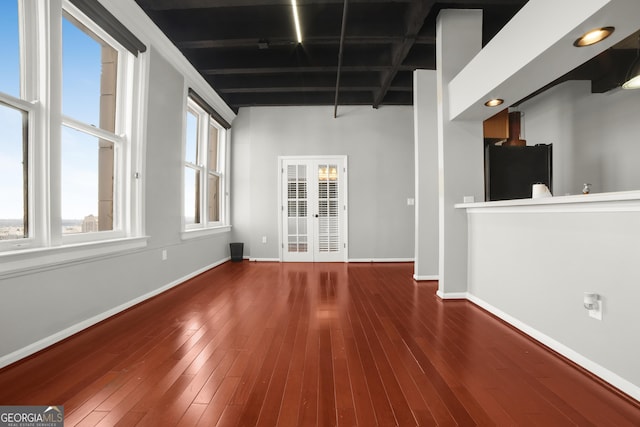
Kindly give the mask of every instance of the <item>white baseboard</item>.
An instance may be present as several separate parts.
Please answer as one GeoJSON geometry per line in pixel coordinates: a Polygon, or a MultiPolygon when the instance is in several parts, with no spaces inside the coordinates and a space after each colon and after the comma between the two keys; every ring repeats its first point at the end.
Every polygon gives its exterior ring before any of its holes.
{"type": "Polygon", "coordinates": [[[466,299],[468,298],[468,293],[466,292],[451,292],[447,293],[443,292],[439,289],[436,293],[436,295],[440,298],[444,300],[466,299]]]}
{"type": "MultiPolygon", "coordinates": [[[[395,263],[414,262],[413,258],[369,258],[365,259],[348,259],[348,263],[395,263]]],[[[280,258],[249,258],[250,261],[255,262],[281,262],[280,258]]],[[[421,279],[424,280],[438,280],[436,279],[421,279]]]]}
{"type": "Polygon", "coordinates": [[[83,321],[29,345],[4,356],[0,357],[0,368],[7,366],[33,354],[69,337],[125,310],[148,299],[158,295],[208,270],[224,263],[230,260],[230,256],[219,261],[204,267],[150,292],[104,312],[83,321]]]}
{"type": "Polygon", "coordinates": [[[475,296],[471,294],[467,293],[467,299],[471,302],[486,310],[506,322],[548,347],[592,373],[603,380],[635,399],[640,401],[640,387],[630,382],[611,371],[585,357],[572,349],[530,326],[475,296]]]}
{"type": "Polygon", "coordinates": [[[395,263],[414,262],[414,258],[353,258],[348,260],[349,263],[395,263]]]}
{"type": "Polygon", "coordinates": [[[439,280],[439,276],[437,275],[418,275],[414,274],[413,276],[414,280],[419,281],[435,281],[439,280]]]}

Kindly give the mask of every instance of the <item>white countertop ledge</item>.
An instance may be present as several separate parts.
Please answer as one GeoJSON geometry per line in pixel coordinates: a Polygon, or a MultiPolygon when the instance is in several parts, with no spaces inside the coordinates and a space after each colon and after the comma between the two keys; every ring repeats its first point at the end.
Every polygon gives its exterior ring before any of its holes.
{"type": "Polygon", "coordinates": [[[531,199],[532,198],[483,202],[465,203],[454,204],[454,208],[459,209],[494,208],[511,207],[511,208],[522,207],[566,205],[596,203],[623,202],[640,201],[640,190],[635,191],[612,192],[604,193],[595,193],[584,195],[583,194],[564,196],[559,196],[531,199]]]}

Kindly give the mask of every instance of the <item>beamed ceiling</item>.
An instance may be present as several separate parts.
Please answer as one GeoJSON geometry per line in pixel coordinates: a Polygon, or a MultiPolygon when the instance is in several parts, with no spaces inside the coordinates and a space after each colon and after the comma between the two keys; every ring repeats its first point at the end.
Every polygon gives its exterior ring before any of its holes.
{"type": "MultiPolygon", "coordinates": [[[[335,105],[337,80],[339,75],[338,105],[412,105],[412,71],[416,69],[435,69],[435,23],[440,9],[483,9],[483,46],[526,4],[527,0],[454,0],[446,1],[424,0],[352,0],[338,0],[297,0],[303,43],[297,42],[290,0],[135,0],[233,110],[247,106],[304,105],[335,105]],[[345,10],[344,38],[341,38],[345,10]]],[[[573,79],[592,80],[593,91],[603,92],[619,85],[635,53],[635,47],[627,49],[611,49],[552,83],[573,79]]]]}

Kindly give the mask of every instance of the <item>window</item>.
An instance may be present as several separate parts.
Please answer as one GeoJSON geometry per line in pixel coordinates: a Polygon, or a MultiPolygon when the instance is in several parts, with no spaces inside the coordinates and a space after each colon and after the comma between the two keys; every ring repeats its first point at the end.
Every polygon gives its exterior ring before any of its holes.
{"type": "Polygon", "coordinates": [[[218,162],[219,134],[221,133],[211,119],[209,125],[208,150],[207,149],[208,157],[207,163],[208,167],[207,173],[208,181],[207,189],[208,193],[207,203],[208,209],[208,219],[212,222],[220,222],[220,198],[221,190],[220,186],[221,180],[221,174],[218,162]]]}
{"type": "Polygon", "coordinates": [[[225,199],[224,172],[225,158],[224,154],[226,135],[226,129],[213,118],[210,113],[190,96],[187,105],[185,140],[184,205],[184,222],[186,230],[213,228],[225,225],[224,211],[226,206],[225,199]]]}
{"type": "Polygon", "coordinates": [[[25,21],[19,12],[19,0],[10,0],[0,2],[0,73],[0,247],[0,251],[9,248],[28,244],[33,233],[30,227],[30,203],[33,193],[30,187],[30,123],[34,118],[34,105],[28,100],[33,88],[21,76],[25,74],[26,63],[21,63],[21,50],[30,41],[26,39],[21,41],[20,30],[25,21]],[[25,86],[22,90],[21,83],[25,86]]]}
{"type": "MultiPolygon", "coordinates": [[[[138,236],[140,227],[137,221],[137,186],[134,177],[138,158],[134,134],[140,96],[134,89],[134,77],[140,76],[138,55],[145,47],[95,0],[74,0],[48,3],[25,0],[2,0],[0,4],[0,170],[0,255],[8,259],[26,248],[69,248],[67,244],[102,241],[138,236]],[[43,35],[42,21],[61,23],[62,34],[55,31],[43,35]],[[80,10],[95,14],[110,32],[104,30],[80,10]],[[118,42],[125,37],[136,49],[118,42]],[[62,58],[61,68],[56,58],[62,58]]],[[[4,262],[0,272],[9,270],[4,262]]],[[[16,264],[25,265],[22,257],[16,264]]]]}
{"type": "Polygon", "coordinates": [[[6,104],[0,102],[0,122],[2,129],[0,136],[0,240],[10,240],[28,237],[28,164],[27,153],[28,155],[26,132],[28,120],[28,113],[14,106],[6,104]]]}
{"type": "Polygon", "coordinates": [[[19,34],[19,25],[18,0],[3,0],[0,5],[0,57],[3,59],[0,62],[0,93],[8,94],[14,97],[20,97],[20,57],[19,34]]]}
{"type": "Polygon", "coordinates": [[[119,85],[119,58],[129,55],[124,48],[118,48],[114,41],[106,42],[107,34],[99,35],[75,17],[65,12],[62,19],[62,111],[63,115],[61,149],[62,156],[61,185],[62,235],[121,230],[121,220],[114,209],[119,195],[115,191],[118,180],[123,179],[115,162],[115,152],[123,150],[126,140],[120,137],[124,132],[117,120],[117,113],[127,107],[120,101],[117,93],[119,85]]]}

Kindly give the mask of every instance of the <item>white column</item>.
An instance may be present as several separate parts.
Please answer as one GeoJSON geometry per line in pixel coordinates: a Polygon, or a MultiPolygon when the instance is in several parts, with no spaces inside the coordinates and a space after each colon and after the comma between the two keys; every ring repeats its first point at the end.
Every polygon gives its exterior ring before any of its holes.
{"type": "Polygon", "coordinates": [[[437,95],[436,70],[415,70],[413,75],[414,107],[415,168],[415,245],[414,280],[438,280],[438,146],[437,95]]]}
{"type": "Polygon", "coordinates": [[[478,121],[471,122],[451,121],[449,117],[449,108],[450,100],[448,87],[449,83],[468,62],[481,50],[482,30],[482,12],[478,10],[442,10],[437,18],[436,37],[437,42],[436,50],[438,105],[439,221],[439,288],[437,294],[443,299],[464,297],[467,290],[467,222],[465,212],[454,208],[454,203],[462,203],[464,196],[473,196],[477,202],[484,199],[482,122],[478,121]]]}

